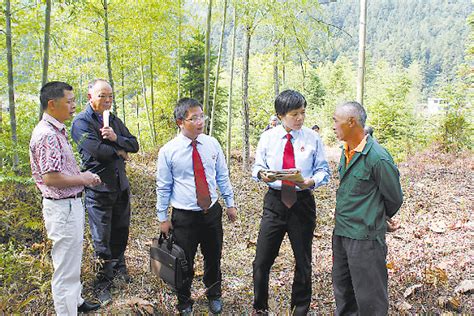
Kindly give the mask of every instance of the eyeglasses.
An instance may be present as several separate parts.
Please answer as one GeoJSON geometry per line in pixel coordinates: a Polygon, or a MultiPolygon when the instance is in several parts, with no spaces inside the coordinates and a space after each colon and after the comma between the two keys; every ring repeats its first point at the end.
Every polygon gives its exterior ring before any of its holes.
{"type": "Polygon", "coordinates": [[[108,99],[113,99],[114,96],[112,95],[99,95],[98,98],[103,99],[110,98],[108,99]]]}
{"type": "Polygon", "coordinates": [[[194,124],[198,122],[199,121],[206,121],[209,117],[205,115],[201,115],[197,116],[193,116],[189,119],[185,119],[185,121],[188,121],[194,124]]]}

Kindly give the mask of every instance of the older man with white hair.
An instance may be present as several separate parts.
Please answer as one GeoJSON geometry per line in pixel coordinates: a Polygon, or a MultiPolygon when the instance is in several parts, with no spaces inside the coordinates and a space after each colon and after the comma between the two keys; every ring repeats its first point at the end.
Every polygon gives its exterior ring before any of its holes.
{"type": "Polygon", "coordinates": [[[399,172],[390,154],[369,135],[365,135],[364,128],[367,116],[364,108],[358,102],[348,102],[338,106],[333,117],[334,123],[334,131],[338,139],[345,142],[343,148],[339,166],[340,185],[336,195],[335,228],[333,234],[333,267],[332,272],[333,286],[336,303],[336,315],[386,315],[388,311],[388,294],[387,285],[388,277],[386,265],[387,246],[385,240],[385,232],[397,229],[397,224],[391,219],[398,211],[403,201],[403,197],[399,179],[399,172]]]}
{"type": "Polygon", "coordinates": [[[124,255],[128,242],[130,219],[130,186],[125,170],[125,162],[128,158],[128,153],[136,153],[139,148],[138,141],[119,118],[109,111],[113,101],[113,91],[111,86],[106,80],[96,79],[88,85],[88,97],[89,101],[84,111],[79,114],[73,122],[71,134],[78,147],[84,169],[98,174],[102,181],[101,185],[85,188],[85,204],[88,214],[90,227],[95,253],[100,262],[100,266],[94,286],[97,297],[103,306],[112,300],[110,290],[114,280],[122,280],[128,283],[130,282],[124,255]]]}

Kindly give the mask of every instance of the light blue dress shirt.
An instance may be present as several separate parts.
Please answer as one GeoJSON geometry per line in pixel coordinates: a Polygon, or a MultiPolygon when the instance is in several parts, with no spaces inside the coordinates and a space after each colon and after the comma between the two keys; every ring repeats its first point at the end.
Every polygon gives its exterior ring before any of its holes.
{"type": "MultiPolygon", "coordinates": [[[[315,183],[314,189],[329,182],[330,170],[325,157],[324,148],[322,141],[318,133],[306,127],[302,127],[302,129],[290,131],[295,157],[295,164],[296,168],[301,170],[303,178],[312,178],[315,183]]],[[[252,172],[252,176],[255,180],[259,180],[257,176],[260,170],[282,170],[284,149],[287,141],[286,135],[287,133],[283,126],[279,125],[263,133],[259,141],[256,152],[255,161],[252,172]]],[[[281,190],[281,180],[267,183],[272,189],[281,190]]],[[[299,190],[298,185],[295,189],[299,190]]]]}
{"type": "MultiPolygon", "coordinates": [[[[180,133],[177,137],[170,141],[161,148],[158,155],[156,179],[156,184],[157,202],[156,206],[158,218],[160,222],[168,220],[168,206],[170,205],[175,208],[193,211],[200,211],[201,209],[197,204],[196,189],[194,175],[192,156],[192,140],[180,133]]],[[[211,197],[212,205],[218,200],[217,188],[218,186],[227,207],[234,207],[234,196],[224,155],[221,147],[216,139],[204,134],[200,134],[197,138],[197,149],[200,155],[205,171],[211,197]]]]}

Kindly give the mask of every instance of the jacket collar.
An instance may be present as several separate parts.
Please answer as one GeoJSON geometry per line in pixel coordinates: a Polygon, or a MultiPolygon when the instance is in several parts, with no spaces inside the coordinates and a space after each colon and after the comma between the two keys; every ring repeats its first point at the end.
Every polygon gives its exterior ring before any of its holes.
{"type": "MultiPolygon", "coordinates": [[[[339,170],[340,168],[340,179],[342,180],[346,173],[347,174],[349,170],[357,161],[362,155],[366,156],[371,148],[374,142],[372,137],[369,134],[367,137],[367,142],[364,148],[361,152],[356,152],[352,158],[347,168],[345,168],[346,162],[346,160],[344,152],[343,152],[341,156],[339,170]]],[[[344,147],[342,145],[343,149],[344,151],[344,147]]]]}

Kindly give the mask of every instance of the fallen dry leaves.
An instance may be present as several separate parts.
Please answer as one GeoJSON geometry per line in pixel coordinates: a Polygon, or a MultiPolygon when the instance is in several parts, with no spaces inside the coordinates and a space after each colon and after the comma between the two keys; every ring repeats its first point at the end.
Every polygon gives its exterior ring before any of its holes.
{"type": "MultiPolygon", "coordinates": [[[[455,156],[430,152],[410,156],[409,160],[399,165],[405,201],[396,217],[403,227],[394,233],[387,234],[389,281],[390,315],[423,313],[436,314],[455,312],[473,314],[472,293],[472,283],[474,254],[473,173],[474,160],[471,153],[455,156]]],[[[169,314],[175,312],[176,297],[163,282],[148,272],[149,259],[148,254],[150,241],[158,232],[155,208],[155,167],[156,153],[135,155],[127,167],[132,184],[133,210],[129,245],[126,256],[133,282],[115,289],[113,303],[99,311],[106,314],[121,313],[145,314],[152,310],[157,314],[169,314]]],[[[224,242],[222,266],[223,278],[223,297],[225,312],[237,314],[251,314],[253,297],[252,266],[262,208],[263,195],[266,191],[265,185],[251,181],[249,172],[242,172],[237,158],[231,166],[231,176],[239,212],[237,223],[233,224],[224,219],[224,242]]],[[[330,184],[315,191],[317,207],[317,226],[313,243],[313,295],[310,310],[317,315],[328,315],[333,313],[335,308],[331,279],[331,237],[334,221],[335,192],[337,188],[336,162],[339,157],[335,155],[330,162],[333,174],[330,184]]],[[[270,308],[276,315],[289,312],[292,279],[295,264],[288,238],[285,238],[273,268],[270,280],[270,308]]],[[[198,251],[196,266],[197,276],[193,285],[193,298],[196,302],[194,311],[207,313],[207,301],[202,280],[202,257],[198,251]]],[[[90,296],[93,277],[91,241],[87,234],[83,272],[84,292],[90,296]]],[[[53,312],[51,297],[43,297],[42,301],[31,302],[26,311],[53,312]]]]}

